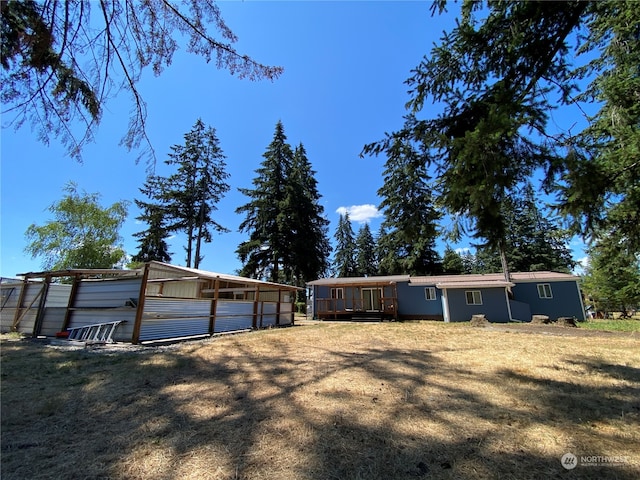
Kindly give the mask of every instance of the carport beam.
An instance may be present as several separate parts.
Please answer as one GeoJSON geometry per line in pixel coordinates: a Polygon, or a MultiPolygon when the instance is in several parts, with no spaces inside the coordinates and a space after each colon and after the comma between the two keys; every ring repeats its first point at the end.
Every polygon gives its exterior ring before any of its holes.
{"type": "Polygon", "coordinates": [[[149,263],[146,263],[144,268],[137,305],[136,315],[133,329],[132,338],[132,344],[138,344],[139,342],[140,332],[146,294],[146,291],[149,274],[149,263]]]}

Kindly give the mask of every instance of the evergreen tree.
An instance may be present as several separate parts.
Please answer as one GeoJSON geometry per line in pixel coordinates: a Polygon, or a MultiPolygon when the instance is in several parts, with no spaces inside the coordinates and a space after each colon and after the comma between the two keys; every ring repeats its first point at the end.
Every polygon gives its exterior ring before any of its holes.
{"type": "Polygon", "coordinates": [[[246,215],[239,228],[240,232],[249,232],[249,240],[241,243],[236,251],[243,265],[239,274],[253,278],[263,278],[275,282],[281,281],[281,268],[284,264],[289,273],[294,263],[290,217],[291,208],[285,208],[289,189],[289,177],[293,161],[293,153],[287,141],[282,122],[278,121],[272,141],[263,155],[264,160],[256,171],[257,175],[253,181],[254,189],[241,188],[238,190],[250,199],[249,203],[237,208],[236,213],[246,215]]]}
{"type": "Polygon", "coordinates": [[[621,243],[640,255],[640,86],[640,54],[638,27],[640,23],[640,9],[636,2],[608,0],[589,3],[588,31],[584,33],[578,53],[585,54],[592,52],[589,63],[576,69],[574,75],[580,78],[590,77],[594,80],[576,97],[579,102],[596,103],[600,109],[589,121],[588,126],[574,138],[561,139],[572,145],[562,164],[557,165],[555,172],[561,181],[554,185],[559,188],[561,212],[574,219],[572,226],[576,232],[587,234],[606,231],[618,237],[621,243]]]}
{"type": "Polygon", "coordinates": [[[348,213],[340,214],[338,225],[334,237],[336,241],[335,253],[332,266],[335,276],[340,277],[352,277],[357,275],[356,252],[356,247],[353,230],[351,224],[348,213]]]}
{"type": "Polygon", "coordinates": [[[443,273],[448,274],[461,274],[465,273],[465,266],[464,261],[460,254],[459,254],[449,246],[447,244],[443,258],[442,267],[443,273]]]}
{"type": "Polygon", "coordinates": [[[464,268],[463,273],[466,274],[482,273],[478,265],[478,260],[476,256],[469,251],[467,251],[461,256],[463,263],[464,268]]]}
{"type": "Polygon", "coordinates": [[[619,232],[609,231],[602,235],[588,248],[589,261],[583,280],[583,289],[595,302],[597,307],[606,311],[615,311],[626,312],[640,305],[640,260],[620,236],[619,232]]]}
{"type": "Polygon", "coordinates": [[[225,23],[216,2],[202,0],[147,2],[124,0],[113,2],[94,2],[90,0],[64,1],[3,0],[0,10],[1,46],[1,95],[4,115],[11,112],[15,126],[20,126],[26,120],[31,122],[40,139],[47,143],[51,136],[59,136],[73,157],[80,158],[82,149],[93,137],[109,97],[124,91],[129,93],[132,107],[128,127],[122,142],[127,148],[136,148],[143,142],[149,145],[148,154],[154,155],[146,130],[147,110],[142,94],[137,85],[144,69],[151,67],[155,75],[160,75],[165,66],[169,66],[182,38],[187,42],[186,51],[203,57],[217,68],[225,69],[241,78],[275,80],[283,72],[282,68],[266,66],[235,50],[232,45],[238,39],[225,23]]]}
{"type": "Polygon", "coordinates": [[[379,207],[384,213],[383,225],[386,230],[385,236],[377,240],[384,245],[387,254],[380,260],[381,270],[393,274],[425,275],[438,273],[441,269],[440,257],[435,249],[435,241],[437,237],[437,226],[441,215],[434,207],[423,155],[418,154],[409,142],[398,140],[386,151],[388,157],[385,164],[384,185],[378,191],[378,195],[383,199],[379,207]]]}
{"type": "Polygon", "coordinates": [[[356,254],[356,276],[360,276],[369,277],[377,274],[378,270],[376,255],[376,245],[368,223],[365,223],[359,230],[355,240],[356,254]]]}
{"type": "Polygon", "coordinates": [[[304,147],[301,142],[294,152],[291,171],[287,185],[287,195],[283,206],[284,216],[287,220],[289,239],[286,244],[290,246],[289,264],[286,268],[292,271],[290,282],[298,286],[304,286],[307,281],[319,278],[325,274],[329,267],[328,259],[331,248],[327,235],[329,222],[323,215],[324,209],[320,203],[321,196],[318,191],[314,172],[308,159],[304,147]]]}
{"type": "MultiPolygon", "coordinates": [[[[469,218],[476,238],[482,238],[501,254],[502,268],[509,277],[505,254],[508,229],[501,207],[509,192],[542,168],[547,172],[544,186],[560,194],[562,212],[579,220],[584,216],[587,233],[599,222],[626,233],[622,238],[637,250],[640,236],[637,205],[640,199],[638,180],[640,174],[637,95],[639,90],[637,34],[640,12],[634,3],[606,0],[601,2],[568,1],[564,2],[463,2],[460,21],[423,60],[406,82],[410,88],[409,113],[401,130],[388,135],[381,141],[364,147],[363,154],[377,154],[392,151],[398,141],[418,143],[431,154],[423,160],[438,171],[438,202],[459,218],[469,218]],[[558,106],[593,99],[601,100],[603,108],[583,134],[572,138],[551,131],[549,112],[558,106]],[[418,114],[428,100],[438,105],[441,110],[431,118],[419,119],[418,114]],[[573,94],[588,75],[593,79],[581,96],[573,94]],[[591,62],[576,69],[571,65],[578,55],[591,62]],[[572,35],[579,35],[578,48],[572,51],[569,43],[572,35]],[[603,56],[585,55],[600,50],[603,56]]],[[[434,3],[434,10],[444,11],[445,0],[434,3]]]]}
{"type": "Polygon", "coordinates": [[[201,119],[198,119],[191,131],[184,135],[185,145],[174,145],[165,164],[178,166],[176,173],[168,177],[163,194],[165,203],[171,222],[168,227],[169,231],[182,232],[187,235],[187,243],[185,247],[187,267],[198,268],[202,259],[201,250],[202,241],[208,243],[212,241],[212,231],[227,232],[228,230],[212,219],[212,213],[218,209],[216,205],[230,188],[226,181],[229,175],[226,171],[225,156],[219,144],[215,129],[205,126],[201,119]]]}
{"type": "Polygon", "coordinates": [[[380,260],[391,257],[391,249],[388,240],[390,240],[390,236],[387,234],[387,230],[384,224],[381,224],[376,238],[375,249],[375,255],[378,269],[377,274],[380,275],[389,275],[393,273],[385,269],[386,265],[380,260]]]}
{"type": "MultiPolygon", "coordinates": [[[[169,232],[181,232],[186,234],[186,266],[198,268],[203,258],[201,251],[203,241],[207,243],[212,242],[212,232],[227,232],[228,230],[213,219],[211,214],[218,209],[216,205],[230,188],[226,181],[230,175],[226,172],[225,156],[219,145],[219,141],[214,128],[205,126],[199,118],[190,131],[184,135],[184,145],[173,145],[165,163],[177,167],[176,172],[167,177],[157,176],[150,176],[141,192],[149,198],[150,202],[136,201],[144,211],[140,218],[148,223],[150,229],[137,235],[148,244],[153,245],[154,254],[167,255],[166,246],[161,245],[169,232]]],[[[146,258],[141,249],[140,258],[146,258]]]]}
{"type": "MultiPolygon", "coordinates": [[[[169,263],[171,260],[171,255],[168,249],[167,239],[170,235],[167,225],[167,219],[166,210],[164,206],[160,204],[134,199],[135,203],[142,213],[136,219],[145,223],[149,226],[145,231],[134,233],[134,237],[138,238],[138,253],[132,257],[132,261],[138,263],[145,263],[151,261],[157,261],[169,263]]],[[[149,177],[140,191],[149,198],[159,199],[162,193],[162,186],[158,182],[158,177],[149,177]]]]}
{"type": "MultiPolygon", "coordinates": [[[[506,225],[505,250],[510,271],[540,271],[545,270],[565,272],[570,272],[575,263],[572,259],[566,232],[560,229],[550,216],[540,209],[537,204],[533,187],[528,183],[502,202],[501,211],[506,225]]],[[[500,271],[501,267],[499,250],[486,244],[478,247],[477,256],[481,261],[484,273],[500,271]]]]}

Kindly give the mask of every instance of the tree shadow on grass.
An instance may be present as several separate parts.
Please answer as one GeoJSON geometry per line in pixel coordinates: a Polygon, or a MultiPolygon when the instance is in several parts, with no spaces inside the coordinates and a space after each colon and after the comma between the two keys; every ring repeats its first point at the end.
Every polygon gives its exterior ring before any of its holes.
{"type": "MultiPolygon", "coordinates": [[[[580,430],[587,423],[615,421],[623,410],[632,419],[640,388],[638,369],[575,357],[567,363],[626,382],[624,388],[545,379],[508,368],[485,374],[446,363],[430,351],[387,348],[361,348],[352,353],[310,345],[306,355],[296,345],[269,338],[269,354],[239,337],[231,346],[216,352],[216,342],[154,353],[102,354],[50,350],[24,341],[2,347],[2,470],[4,479],[47,478],[262,479],[541,478],[638,478],[637,465],[562,469],[559,456],[527,441],[530,431],[580,430]],[[508,390],[514,411],[509,411],[489,393],[508,390]],[[533,402],[536,408],[519,408],[533,402]]],[[[571,446],[586,449],[575,454],[605,454],[585,450],[595,444],[587,436],[571,446]]],[[[608,445],[617,445],[626,440],[611,432],[608,445]]]]}

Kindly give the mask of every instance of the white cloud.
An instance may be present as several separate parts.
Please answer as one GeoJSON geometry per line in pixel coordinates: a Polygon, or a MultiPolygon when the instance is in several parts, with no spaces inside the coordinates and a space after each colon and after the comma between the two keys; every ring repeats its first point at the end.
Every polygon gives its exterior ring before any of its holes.
{"type": "Polygon", "coordinates": [[[366,204],[362,205],[354,205],[347,207],[341,206],[335,212],[341,215],[349,214],[350,220],[360,223],[368,223],[371,219],[381,217],[382,213],[378,210],[376,206],[371,204],[366,204]]]}

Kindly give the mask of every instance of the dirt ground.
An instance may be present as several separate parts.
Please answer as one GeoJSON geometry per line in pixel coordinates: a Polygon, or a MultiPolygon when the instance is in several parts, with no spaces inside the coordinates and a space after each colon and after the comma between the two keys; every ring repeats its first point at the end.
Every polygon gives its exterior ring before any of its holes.
{"type": "Polygon", "coordinates": [[[504,324],[494,323],[489,326],[484,328],[497,331],[506,331],[520,333],[527,333],[547,335],[592,338],[611,338],[615,337],[624,338],[634,338],[640,340],[640,332],[618,332],[599,330],[589,330],[582,328],[559,326],[551,324],[512,323],[504,324]]]}
{"type": "Polygon", "coordinates": [[[119,345],[89,348],[55,345],[0,336],[2,479],[227,480],[267,480],[523,479],[638,480],[640,468],[640,336],[543,325],[491,325],[484,327],[439,322],[371,323],[298,321],[296,327],[251,332],[160,346],[119,345]],[[576,455],[577,463],[564,468],[561,459],[568,454],[576,455]],[[617,463],[586,464],[592,458],[618,459],[617,463]]]}

